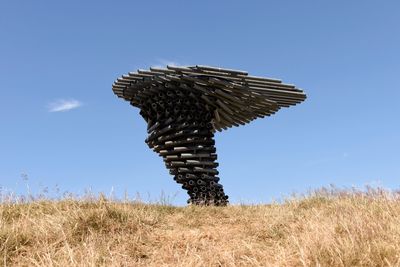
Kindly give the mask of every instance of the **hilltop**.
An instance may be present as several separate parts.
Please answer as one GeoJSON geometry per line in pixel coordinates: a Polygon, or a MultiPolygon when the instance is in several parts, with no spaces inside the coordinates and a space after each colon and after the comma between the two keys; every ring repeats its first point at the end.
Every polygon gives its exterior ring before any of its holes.
{"type": "Polygon", "coordinates": [[[292,198],[282,202],[265,205],[231,205],[227,207],[181,207],[108,200],[103,197],[92,199],[77,199],[69,198],[58,200],[41,199],[30,201],[4,201],[0,206],[0,261],[5,266],[400,266],[400,194],[371,189],[363,192],[357,191],[337,191],[324,189],[306,196],[292,198]]]}

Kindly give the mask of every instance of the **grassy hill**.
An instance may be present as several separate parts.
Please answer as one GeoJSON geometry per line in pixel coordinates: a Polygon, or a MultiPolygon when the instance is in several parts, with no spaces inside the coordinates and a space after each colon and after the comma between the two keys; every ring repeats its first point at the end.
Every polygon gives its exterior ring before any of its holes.
{"type": "Polygon", "coordinates": [[[365,192],[355,191],[347,192],[329,189],[301,197],[289,199],[281,203],[265,205],[233,205],[226,207],[175,207],[167,205],[154,205],[130,202],[110,201],[101,196],[95,199],[67,199],[55,201],[43,199],[27,202],[15,201],[4,201],[0,206],[0,265],[9,266],[400,266],[400,194],[370,189],[365,192]]]}

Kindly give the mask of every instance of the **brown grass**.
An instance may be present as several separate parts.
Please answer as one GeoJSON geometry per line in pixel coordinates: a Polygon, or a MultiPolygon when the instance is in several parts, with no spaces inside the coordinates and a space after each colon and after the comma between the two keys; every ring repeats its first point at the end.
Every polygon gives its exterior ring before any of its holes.
{"type": "Polygon", "coordinates": [[[0,265],[9,266],[400,266],[400,194],[370,189],[365,192],[354,191],[346,192],[328,189],[303,197],[293,198],[284,202],[265,205],[233,205],[226,207],[176,207],[165,205],[155,205],[107,200],[103,197],[92,199],[37,200],[23,203],[19,201],[4,201],[0,206],[0,265]]]}

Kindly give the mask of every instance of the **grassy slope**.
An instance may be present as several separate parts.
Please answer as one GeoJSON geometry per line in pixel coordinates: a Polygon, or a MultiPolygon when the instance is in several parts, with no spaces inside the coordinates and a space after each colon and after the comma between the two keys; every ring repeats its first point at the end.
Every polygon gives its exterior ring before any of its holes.
{"type": "Polygon", "coordinates": [[[104,199],[88,200],[36,201],[24,204],[8,203],[0,204],[0,265],[13,266],[83,266],[275,266],[400,266],[400,196],[378,191],[365,193],[355,192],[328,192],[324,191],[304,198],[289,200],[282,204],[260,205],[253,206],[237,205],[222,208],[214,207],[175,207],[164,205],[151,205],[132,203],[111,202],[104,199]]]}

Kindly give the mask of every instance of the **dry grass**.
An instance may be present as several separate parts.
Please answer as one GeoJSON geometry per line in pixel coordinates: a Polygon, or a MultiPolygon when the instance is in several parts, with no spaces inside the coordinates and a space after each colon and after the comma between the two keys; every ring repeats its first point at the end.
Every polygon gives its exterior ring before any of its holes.
{"type": "Polygon", "coordinates": [[[304,197],[293,198],[284,202],[267,205],[233,205],[226,207],[176,207],[165,205],[155,205],[109,201],[101,197],[94,199],[35,200],[23,203],[19,201],[4,201],[0,206],[0,261],[5,266],[400,266],[400,194],[370,189],[365,192],[354,191],[346,192],[330,189],[325,189],[304,197]]]}

